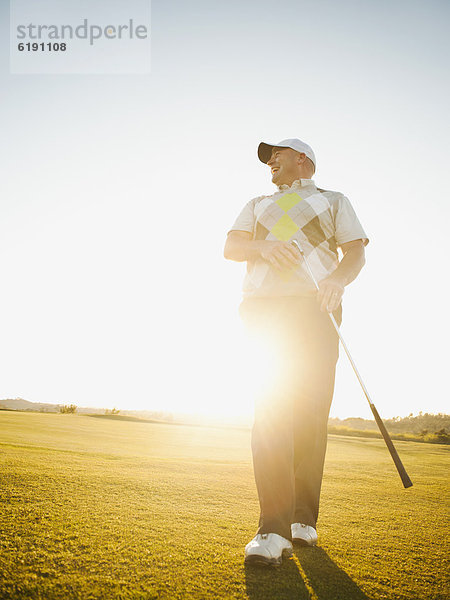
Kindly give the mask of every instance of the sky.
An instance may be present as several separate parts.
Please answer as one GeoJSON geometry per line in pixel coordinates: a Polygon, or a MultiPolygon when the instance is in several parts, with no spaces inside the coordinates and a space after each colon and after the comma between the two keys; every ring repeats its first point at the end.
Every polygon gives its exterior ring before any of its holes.
{"type": "MultiPolygon", "coordinates": [[[[1,299],[0,398],[23,398],[30,401],[230,416],[252,414],[254,357],[238,313],[245,265],[223,259],[225,235],[248,199],[275,191],[267,167],[256,159],[257,144],[296,136],[313,146],[317,159],[315,182],[319,187],[341,191],[349,198],[369,238],[364,269],[344,293],[342,333],[377,408],[384,418],[421,412],[448,412],[448,262],[447,225],[450,215],[446,186],[449,153],[448,2],[289,1],[191,2],[153,0],[151,7],[151,71],[143,74],[11,74],[9,62],[9,3],[0,3],[2,49],[0,67],[1,110],[0,255],[1,299]]],[[[332,416],[370,416],[370,410],[343,351],[338,362],[332,416]]]]}

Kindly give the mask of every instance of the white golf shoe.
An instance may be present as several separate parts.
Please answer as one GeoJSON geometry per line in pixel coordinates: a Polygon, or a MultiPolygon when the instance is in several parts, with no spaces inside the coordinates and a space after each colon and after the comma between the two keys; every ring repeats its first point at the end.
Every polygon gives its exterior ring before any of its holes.
{"type": "Polygon", "coordinates": [[[293,550],[292,542],[279,535],[274,533],[258,534],[245,546],[245,563],[276,566],[281,566],[283,555],[287,557],[292,556],[293,550]]]}
{"type": "Polygon", "coordinates": [[[301,523],[295,523],[291,525],[292,539],[293,542],[306,546],[316,546],[318,539],[317,531],[311,526],[305,525],[301,523]]]}

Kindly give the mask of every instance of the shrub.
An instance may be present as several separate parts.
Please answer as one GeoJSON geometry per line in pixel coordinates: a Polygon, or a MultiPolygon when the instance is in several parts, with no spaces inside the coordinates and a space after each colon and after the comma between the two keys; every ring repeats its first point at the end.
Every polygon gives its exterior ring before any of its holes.
{"type": "Polygon", "coordinates": [[[71,414],[75,413],[77,409],[76,405],[70,404],[72,405],[66,405],[60,406],[59,411],[60,413],[67,414],[71,414]]]}

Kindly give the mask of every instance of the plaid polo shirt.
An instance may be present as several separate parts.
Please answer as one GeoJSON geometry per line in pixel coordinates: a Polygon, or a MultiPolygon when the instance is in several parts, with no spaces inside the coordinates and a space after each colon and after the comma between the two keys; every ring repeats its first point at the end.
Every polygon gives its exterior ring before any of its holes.
{"type": "MultiPolygon", "coordinates": [[[[348,198],[339,192],[323,190],[316,187],[314,181],[309,179],[301,179],[294,182],[291,186],[283,185],[272,196],[261,196],[248,201],[229,231],[245,231],[253,234],[253,240],[279,240],[289,242],[295,239],[300,245],[317,280],[321,280],[329,275],[337,268],[339,261],[337,249],[341,244],[362,238],[365,246],[369,241],[348,198]]],[[[308,296],[316,294],[316,289],[302,260],[296,268],[279,271],[262,259],[247,262],[247,271],[243,288],[243,297],[290,296],[308,296]]]]}

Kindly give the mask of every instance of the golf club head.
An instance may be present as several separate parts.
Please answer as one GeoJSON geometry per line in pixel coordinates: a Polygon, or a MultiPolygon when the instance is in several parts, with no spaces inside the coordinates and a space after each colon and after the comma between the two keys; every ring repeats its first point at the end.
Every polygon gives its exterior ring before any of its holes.
{"type": "Polygon", "coordinates": [[[304,254],[297,240],[293,239],[295,240],[291,240],[290,244],[294,246],[298,249],[302,256],[304,255],[304,254]]]}

